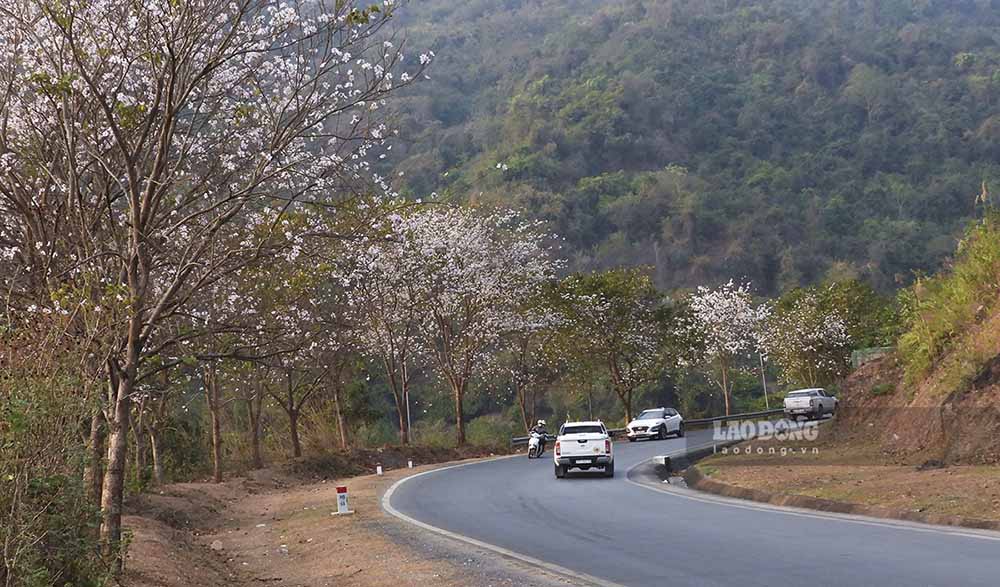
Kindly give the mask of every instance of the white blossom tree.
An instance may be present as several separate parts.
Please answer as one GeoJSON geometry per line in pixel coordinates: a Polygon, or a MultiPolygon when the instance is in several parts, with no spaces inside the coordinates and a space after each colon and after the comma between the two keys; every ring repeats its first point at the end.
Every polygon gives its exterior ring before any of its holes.
{"type": "Polygon", "coordinates": [[[354,230],[350,225],[371,220],[367,213],[362,220],[353,215],[344,214],[340,222],[327,222],[327,229],[341,237],[351,234],[357,235],[342,242],[340,238],[304,241],[287,236],[296,234],[291,225],[310,225],[309,214],[295,214],[282,219],[282,264],[253,267],[243,272],[238,305],[242,313],[250,316],[248,325],[255,328],[254,336],[247,337],[255,344],[254,356],[247,357],[264,367],[266,376],[262,378],[260,387],[287,415],[293,457],[300,457],[302,453],[299,424],[303,409],[314,397],[329,392],[335,404],[342,448],[347,446],[346,422],[340,409],[341,394],[350,365],[356,358],[357,336],[348,311],[348,293],[341,280],[331,279],[330,252],[353,259],[355,253],[351,244],[367,232],[354,230]]]}
{"type": "Polygon", "coordinates": [[[731,281],[715,289],[700,287],[688,300],[688,315],[683,328],[685,337],[696,342],[689,354],[693,363],[706,363],[712,379],[723,395],[726,416],[731,413],[732,371],[740,367],[741,363],[761,348],[760,339],[771,308],[766,304],[754,305],[749,284],[736,285],[731,281]]]}
{"type": "MultiPolygon", "coordinates": [[[[121,534],[121,511],[130,406],[160,327],[185,312],[197,292],[264,254],[273,215],[311,205],[330,207],[343,197],[385,182],[369,172],[366,162],[389,135],[382,114],[387,96],[416,73],[398,74],[403,53],[381,32],[395,10],[391,0],[366,8],[354,0],[281,3],[270,0],[11,0],[0,5],[0,282],[12,303],[29,308],[85,276],[96,276],[100,291],[114,290],[125,310],[107,354],[108,461],[103,483],[101,540],[106,554],[117,557],[121,534]]],[[[422,55],[417,71],[432,58],[422,55]]]]}
{"type": "Polygon", "coordinates": [[[537,223],[521,221],[514,212],[497,211],[488,213],[466,208],[431,208],[403,219],[399,229],[408,245],[408,253],[418,259],[425,268],[421,275],[419,290],[426,301],[427,319],[420,322],[424,339],[439,374],[450,386],[454,402],[458,444],[465,444],[464,399],[472,380],[486,365],[489,358],[505,335],[524,329],[524,321],[534,318],[521,311],[523,304],[538,295],[542,285],[553,279],[558,263],[551,259],[545,243],[549,237],[541,231],[537,223]]]}
{"type": "Polygon", "coordinates": [[[347,321],[354,332],[355,340],[361,352],[380,363],[384,370],[396,407],[400,442],[405,444],[411,441],[409,402],[410,385],[415,362],[424,355],[419,323],[426,318],[426,299],[418,292],[421,275],[424,269],[418,256],[403,254],[407,247],[402,234],[398,232],[399,214],[394,214],[384,222],[382,228],[365,244],[356,248],[348,255],[333,253],[332,279],[341,283],[346,291],[345,312],[347,321]]]}
{"type": "Polygon", "coordinates": [[[485,367],[504,335],[522,328],[529,315],[518,311],[552,275],[557,263],[549,259],[544,245],[545,237],[535,224],[522,222],[511,212],[483,213],[469,208],[425,207],[414,210],[403,210],[388,217],[383,234],[355,252],[340,275],[349,290],[351,311],[362,349],[383,364],[396,402],[401,442],[409,441],[408,388],[415,362],[429,358],[451,390],[454,399],[459,444],[465,441],[462,407],[470,380],[485,367]]]}
{"type": "Polygon", "coordinates": [[[830,382],[845,374],[849,363],[852,341],[849,331],[848,320],[837,308],[825,303],[814,291],[805,290],[779,304],[767,324],[764,342],[768,355],[774,359],[781,368],[781,377],[784,382],[813,387],[830,382]]]}

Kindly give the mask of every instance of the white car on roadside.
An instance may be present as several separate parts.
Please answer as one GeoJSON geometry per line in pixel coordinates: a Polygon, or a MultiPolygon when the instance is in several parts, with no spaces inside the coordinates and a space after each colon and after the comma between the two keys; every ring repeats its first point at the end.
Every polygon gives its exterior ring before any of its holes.
{"type": "Polygon", "coordinates": [[[630,442],[643,438],[665,439],[668,435],[684,436],[684,424],[682,416],[674,408],[662,408],[648,409],[642,412],[626,426],[627,436],[630,442]]]}
{"type": "Polygon", "coordinates": [[[579,422],[567,422],[561,427],[553,448],[553,455],[556,478],[563,478],[571,467],[586,471],[594,468],[602,469],[606,477],[614,477],[614,466],[613,443],[605,425],[599,421],[583,421],[579,422]]]}
{"type": "Polygon", "coordinates": [[[823,388],[809,388],[789,392],[784,399],[784,412],[787,417],[794,418],[801,416],[818,419],[822,418],[824,414],[835,414],[838,404],[837,398],[828,394],[823,388]]]}

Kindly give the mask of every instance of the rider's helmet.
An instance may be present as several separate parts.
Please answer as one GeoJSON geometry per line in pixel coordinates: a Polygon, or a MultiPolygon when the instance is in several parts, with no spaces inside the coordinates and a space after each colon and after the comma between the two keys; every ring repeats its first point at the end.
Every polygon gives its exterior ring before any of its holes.
{"type": "Polygon", "coordinates": [[[545,420],[540,419],[537,421],[537,425],[540,426],[545,426],[546,424],[545,420]]]}

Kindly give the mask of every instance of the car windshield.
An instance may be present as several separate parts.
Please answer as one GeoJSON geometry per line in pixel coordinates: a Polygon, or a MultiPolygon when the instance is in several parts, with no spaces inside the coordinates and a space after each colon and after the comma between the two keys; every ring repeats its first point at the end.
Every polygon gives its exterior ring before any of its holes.
{"type": "Polygon", "coordinates": [[[572,426],[564,426],[562,433],[563,435],[597,433],[604,433],[600,425],[574,425],[572,426]]]}
{"type": "Polygon", "coordinates": [[[641,413],[637,418],[637,420],[646,420],[662,418],[664,413],[664,410],[646,410],[641,413]]]}
{"type": "Polygon", "coordinates": [[[802,391],[796,391],[790,393],[786,396],[790,398],[801,397],[813,397],[819,394],[814,390],[804,390],[802,391]]]}

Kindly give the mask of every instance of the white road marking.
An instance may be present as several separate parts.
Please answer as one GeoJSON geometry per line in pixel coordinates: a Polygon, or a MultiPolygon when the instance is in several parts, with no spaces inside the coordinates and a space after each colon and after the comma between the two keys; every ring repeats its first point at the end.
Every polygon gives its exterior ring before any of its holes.
{"type": "MultiPolygon", "coordinates": [[[[754,502],[702,493],[695,490],[654,486],[632,480],[630,476],[632,471],[653,459],[646,459],[629,468],[626,472],[626,481],[644,489],[684,499],[720,506],[792,516],[900,530],[993,541],[1000,541],[1000,533],[974,529],[954,530],[946,527],[901,520],[885,520],[859,515],[825,512],[754,502]]],[[[382,507],[389,514],[405,522],[448,538],[474,546],[501,556],[543,569],[574,584],[578,584],[582,581],[598,587],[626,587],[617,583],[589,575],[447,530],[419,521],[395,509],[390,502],[396,490],[406,482],[425,475],[496,460],[523,457],[523,455],[510,455],[503,457],[448,466],[412,475],[399,480],[390,487],[382,497],[382,507]]],[[[677,456],[712,446],[720,443],[714,441],[695,446],[678,449],[660,456],[677,456]]]]}
{"type": "MultiPolygon", "coordinates": [[[[767,512],[791,516],[809,518],[912,531],[993,541],[1000,541],[1000,533],[985,530],[967,529],[959,529],[903,520],[887,520],[861,515],[819,511],[757,502],[709,494],[695,490],[655,486],[632,480],[629,476],[632,471],[653,459],[648,459],[633,466],[626,471],[626,481],[641,488],[689,500],[741,509],[767,512]]],[[[711,446],[716,442],[711,442],[693,448],[674,451],[662,456],[671,456],[711,446]]]]}
{"type": "Polygon", "coordinates": [[[519,553],[419,521],[395,509],[391,504],[392,495],[400,486],[409,481],[422,476],[490,461],[516,457],[521,455],[512,455],[497,458],[449,466],[420,473],[403,478],[392,485],[382,497],[382,507],[386,512],[403,521],[432,532],[530,565],[544,569],[576,585],[581,584],[581,580],[596,587],[627,587],[620,584],[589,575],[519,553]]]}

